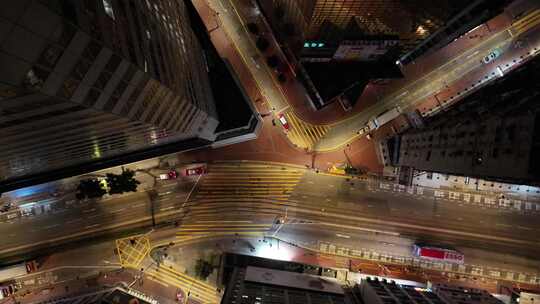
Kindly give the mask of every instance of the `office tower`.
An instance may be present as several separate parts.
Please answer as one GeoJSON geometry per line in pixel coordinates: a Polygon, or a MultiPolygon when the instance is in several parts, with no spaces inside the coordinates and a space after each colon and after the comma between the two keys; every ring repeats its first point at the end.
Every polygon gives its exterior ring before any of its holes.
{"type": "MultiPolygon", "coordinates": [[[[534,59],[521,68],[513,71],[484,88],[464,98],[459,105],[426,123],[424,129],[413,129],[400,136],[396,155],[397,164],[403,167],[416,169],[407,171],[424,171],[472,177],[519,184],[536,183],[540,175],[540,164],[538,160],[540,136],[539,106],[537,102],[540,91],[537,84],[530,80],[539,77],[540,60],[534,59]]],[[[447,101],[441,101],[443,105],[447,101]]]]}
{"type": "Polygon", "coordinates": [[[202,144],[214,141],[218,119],[209,83],[204,54],[192,30],[183,1],[164,0],[127,1],[99,0],[77,1],[73,0],[12,0],[0,10],[0,146],[0,181],[113,157],[166,143],[199,139],[202,144]]]}
{"type": "Polygon", "coordinates": [[[485,290],[473,288],[443,284],[435,284],[432,288],[435,293],[449,304],[459,304],[463,303],[474,304],[502,304],[503,302],[496,298],[485,290]]]}
{"type": "Polygon", "coordinates": [[[441,304],[448,304],[435,293],[427,289],[413,286],[398,284],[394,281],[380,280],[376,278],[367,278],[361,280],[360,284],[356,284],[353,290],[357,298],[361,298],[363,302],[357,301],[357,303],[388,304],[441,304]]]}
{"type": "Polygon", "coordinates": [[[419,0],[411,1],[389,0],[368,0],[364,1],[352,0],[258,0],[262,7],[266,9],[267,13],[279,11],[278,15],[283,15],[283,24],[289,24],[294,25],[297,40],[293,48],[297,50],[300,46],[297,42],[314,41],[334,42],[344,40],[350,40],[350,36],[375,37],[383,42],[390,36],[397,38],[403,53],[407,53],[424,42],[429,37],[434,38],[434,34],[440,36],[429,43],[429,48],[444,40],[444,45],[456,37],[446,41],[445,36],[451,37],[456,32],[458,36],[477,25],[488,20],[500,12],[509,1],[502,0],[492,1],[481,0],[471,1],[434,1],[419,0]]]}
{"type": "Polygon", "coordinates": [[[221,303],[230,304],[284,303],[297,304],[303,303],[324,304],[345,304],[350,302],[346,297],[345,293],[340,284],[337,280],[305,274],[258,267],[249,266],[247,267],[235,267],[230,275],[224,296],[221,303]]]}

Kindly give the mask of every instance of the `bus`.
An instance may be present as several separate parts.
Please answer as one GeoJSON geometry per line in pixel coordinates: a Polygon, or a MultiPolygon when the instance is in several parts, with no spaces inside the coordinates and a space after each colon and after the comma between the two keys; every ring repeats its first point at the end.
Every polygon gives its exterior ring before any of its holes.
{"type": "Polygon", "coordinates": [[[456,263],[460,263],[460,264],[464,263],[464,256],[461,252],[451,249],[433,246],[430,246],[422,244],[415,244],[413,247],[413,255],[420,258],[439,261],[449,262],[456,263]]]}

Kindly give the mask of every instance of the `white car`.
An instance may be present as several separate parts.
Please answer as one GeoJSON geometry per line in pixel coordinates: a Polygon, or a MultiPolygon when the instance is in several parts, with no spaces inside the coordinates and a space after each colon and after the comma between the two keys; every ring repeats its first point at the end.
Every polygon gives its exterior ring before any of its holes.
{"type": "Polygon", "coordinates": [[[485,63],[486,64],[491,62],[500,56],[502,52],[501,51],[500,49],[494,49],[487,55],[482,59],[483,63],[485,63]]]}

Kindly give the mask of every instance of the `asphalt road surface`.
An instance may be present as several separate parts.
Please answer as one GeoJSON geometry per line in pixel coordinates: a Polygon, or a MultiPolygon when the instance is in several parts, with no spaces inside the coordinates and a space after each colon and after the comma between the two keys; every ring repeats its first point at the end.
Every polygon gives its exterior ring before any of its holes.
{"type": "MultiPolygon", "coordinates": [[[[382,235],[398,235],[410,240],[419,240],[452,245],[458,249],[465,248],[478,249],[520,256],[534,256],[540,252],[539,239],[540,224],[534,216],[521,213],[479,208],[416,195],[380,191],[376,183],[320,174],[297,167],[275,165],[256,162],[215,163],[209,166],[209,173],[198,181],[170,182],[157,188],[158,194],[155,199],[154,209],[157,220],[173,218],[183,224],[196,224],[202,227],[230,221],[244,221],[255,224],[273,224],[278,219],[303,220],[342,231],[362,232],[376,232],[382,235]]],[[[117,230],[151,223],[151,205],[149,195],[145,193],[135,193],[103,202],[79,205],[56,212],[0,224],[0,229],[3,239],[0,248],[1,254],[67,241],[109,230],[117,230]]]]}

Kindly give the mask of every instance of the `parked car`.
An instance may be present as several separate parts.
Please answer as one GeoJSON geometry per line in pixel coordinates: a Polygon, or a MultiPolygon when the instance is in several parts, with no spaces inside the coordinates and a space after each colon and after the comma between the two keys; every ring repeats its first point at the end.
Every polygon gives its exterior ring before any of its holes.
{"type": "Polygon", "coordinates": [[[170,171],[165,174],[160,174],[160,179],[165,180],[173,179],[177,179],[178,178],[178,174],[176,170],[172,169],[170,171]]]}
{"type": "Polygon", "coordinates": [[[186,169],[186,176],[202,175],[202,174],[206,173],[206,168],[203,166],[199,166],[201,167],[190,168],[186,169]]]}
{"type": "Polygon", "coordinates": [[[482,61],[486,64],[491,62],[500,56],[502,52],[499,48],[492,50],[491,52],[484,57],[482,61]]]}
{"type": "Polygon", "coordinates": [[[281,114],[278,115],[279,120],[285,130],[288,131],[290,128],[290,124],[289,126],[287,119],[286,121],[285,115],[281,113],[281,114]]]}

